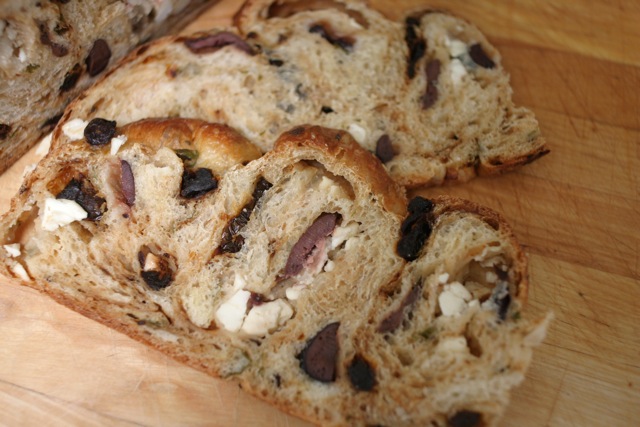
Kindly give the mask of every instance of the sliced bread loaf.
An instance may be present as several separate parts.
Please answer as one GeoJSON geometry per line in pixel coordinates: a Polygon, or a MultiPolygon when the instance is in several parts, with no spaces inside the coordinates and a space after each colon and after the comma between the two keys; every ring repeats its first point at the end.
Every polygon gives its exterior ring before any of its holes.
{"type": "Polygon", "coordinates": [[[354,141],[348,133],[315,126],[299,126],[283,134],[270,152],[258,158],[259,150],[231,128],[192,120],[146,120],[119,127],[113,121],[97,118],[87,124],[74,141],[57,145],[26,179],[9,212],[0,219],[0,266],[2,272],[46,293],[63,304],[212,375],[234,379],[249,392],[297,416],[325,425],[385,425],[494,426],[507,405],[510,390],[523,380],[533,349],[544,336],[546,320],[531,321],[522,314],[528,288],[526,259],[504,220],[496,213],[465,201],[447,197],[406,200],[401,189],[385,172],[380,162],[354,141]]]}
{"type": "MultiPolygon", "coordinates": [[[[112,117],[122,124],[148,117],[180,116],[227,123],[268,151],[281,133],[304,122],[349,131],[361,146],[376,154],[396,181],[405,186],[438,185],[446,181],[465,181],[478,174],[495,174],[530,162],[549,152],[532,112],[513,105],[507,71],[502,67],[499,53],[472,24],[445,13],[429,12],[408,15],[402,22],[391,21],[359,1],[279,2],[248,0],[235,17],[236,27],[164,40],[144,46],[130,56],[115,70],[71,105],[64,114],[61,125],[75,119],[89,120],[93,117],[112,117]]],[[[64,139],[59,126],[53,139],[64,139]]]]}

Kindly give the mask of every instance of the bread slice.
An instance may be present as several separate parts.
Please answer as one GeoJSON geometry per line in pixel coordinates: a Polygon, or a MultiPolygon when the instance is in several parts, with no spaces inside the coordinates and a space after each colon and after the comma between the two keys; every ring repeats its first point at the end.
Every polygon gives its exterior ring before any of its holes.
{"type": "MultiPolygon", "coordinates": [[[[180,116],[227,123],[268,151],[281,133],[304,122],[349,131],[359,144],[380,158],[393,178],[404,186],[439,185],[446,181],[465,181],[478,174],[493,174],[509,170],[532,161],[549,152],[532,112],[513,104],[507,71],[502,67],[499,53],[473,25],[446,13],[430,12],[409,15],[401,22],[391,21],[359,1],[247,1],[235,18],[236,28],[167,39],[140,48],[104,79],[66,109],[61,125],[75,119],[88,120],[93,117],[112,117],[122,124],[148,117],[180,116]]],[[[59,126],[53,139],[62,138],[59,126]]]]}
{"type": "Polygon", "coordinates": [[[0,0],[0,174],[30,148],[57,123],[68,103],[138,45],[181,28],[205,8],[216,2],[211,0],[144,0],[115,2],[111,0],[74,1],[0,0]]]}
{"type": "Polygon", "coordinates": [[[230,128],[192,120],[146,120],[118,127],[112,121],[101,119],[89,122],[78,140],[55,146],[26,179],[9,212],[0,219],[0,267],[4,273],[42,291],[63,304],[209,374],[235,380],[249,392],[297,416],[324,425],[391,425],[494,426],[507,405],[510,389],[523,380],[533,349],[543,338],[547,320],[528,321],[522,313],[528,288],[526,259],[504,220],[494,212],[465,201],[447,197],[406,200],[401,189],[386,173],[378,160],[355,142],[347,132],[312,126],[295,127],[282,135],[269,153],[256,159],[258,149],[230,128]]]}

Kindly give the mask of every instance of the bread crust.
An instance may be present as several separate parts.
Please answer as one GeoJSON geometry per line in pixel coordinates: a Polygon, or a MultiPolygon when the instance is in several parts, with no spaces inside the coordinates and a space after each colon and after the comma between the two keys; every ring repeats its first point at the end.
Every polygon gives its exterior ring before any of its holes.
{"type": "Polygon", "coordinates": [[[215,172],[221,172],[237,164],[245,164],[252,160],[259,158],[262,154],[258,148],[235,130],[224,124],[209,123],[201,120],[193,119],[156,119],[143,120],[126,125],[122,129],[122,133],[130,139],[143,144],[156,150],[162,147],[177,149],[182,148],[186,145],[192,145],[194,149],[201,153],[197,165],[204,163],[215,172]],[[207,153],[204,159],[202,153],[207,153]]]}

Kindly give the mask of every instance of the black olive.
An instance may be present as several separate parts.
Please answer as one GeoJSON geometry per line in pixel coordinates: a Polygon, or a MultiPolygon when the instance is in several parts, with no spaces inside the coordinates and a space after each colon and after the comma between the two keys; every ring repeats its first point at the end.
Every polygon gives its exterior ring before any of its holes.
{"type": "Polygon", "coordinates": [[[181,196],[189,199],[199,197],[217,188],[218,183],[210,169],[204,168],[200,168],[194,171],[186,169],[183,174],[180,194],[181,196]]]}
{"type": "Polygon", "coordinates": [[[89,144],[93,146],[107,145],[114,136],[116,131],[116,122],[100,118],[94,118],[89,122],[84,131],[84,137],[89,144]]]}
{"type": "Polygon", "coordinates": [[[376,381],[375,372],[367,360],[360,355],[356,355],[350,364],[347,369],[350,381],[356,390],[365,391],[370,391],[376,386],[376,381]]]}
{"type": "Polygon", "coordinates": [[[336,378],[336,366],[339,349],[337,333],[340,323],[336,322],[326,326],[311,339],[308,342],[305,348],[298,356],[302,370],[313,379],[322,382],[333,382],[336,378]]]}

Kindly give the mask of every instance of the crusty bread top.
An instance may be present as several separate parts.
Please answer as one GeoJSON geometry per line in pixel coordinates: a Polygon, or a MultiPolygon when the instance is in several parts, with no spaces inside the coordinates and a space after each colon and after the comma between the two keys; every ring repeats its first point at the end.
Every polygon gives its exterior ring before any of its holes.
{"type": "Polygon", "coordinates": [[[194,165],[207,167],[216,172],[222,173],[234,165],[245,164],[261,156],[260,150],[248,140],[233,129],[226,125],[209,123],[194,119],[148,119],[126,125],[121,128],[122,134],[127,136],[129,140],[143,144],[156,150],[162,147],[174,149],[181,149],[192,148],[200,153],[194,165]]]}

